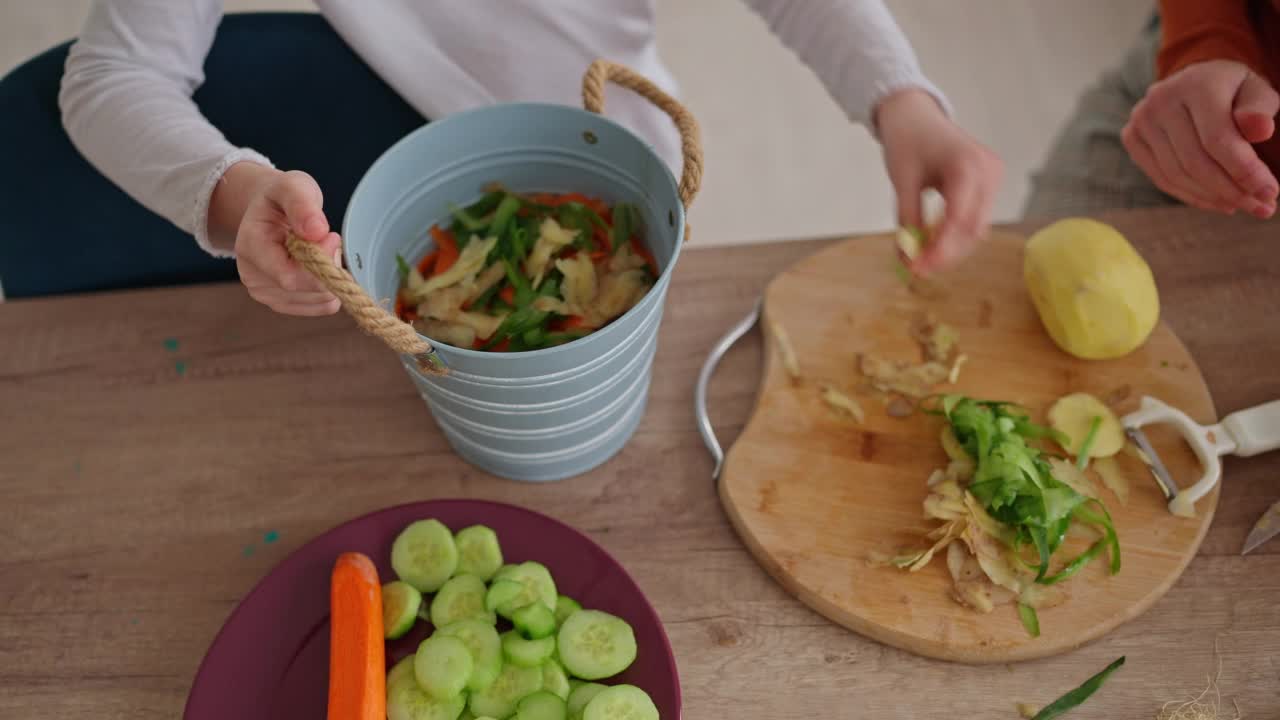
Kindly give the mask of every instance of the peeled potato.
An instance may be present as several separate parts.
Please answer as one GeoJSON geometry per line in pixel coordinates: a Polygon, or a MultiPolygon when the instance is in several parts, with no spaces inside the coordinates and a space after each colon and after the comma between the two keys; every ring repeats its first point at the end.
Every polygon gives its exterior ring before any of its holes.
{"type": "Polygon", "coordinates": [[[1026,244],[1024,262],[1024,281],[1044,327],[1055,343],[1066,352],[1082,359],[1108,359],[1124,356],[1142,345],[1155,327],[1159,313],[1158,293],[1150,268],[1123,235],[1107,224],[1084,218],[1071,218],[1055,222],[1035,233],[1026,244]]]}
{"type": "Polygon", "coordinates": [[[1086,393],[1075,393],[1059,398],[1048,411],[1048,419],[1051,427],[1065,434],[1070,440],[1070,447],[1064,449],[1078,457],[1082,445],[1089,433],[1095,418],[1101,419],[1088,455],[1093,458],[1111,457],[1119,452],[1125,444],[1126,436],[1121,424],[1109,407],[1096,397],[1086,393]]]}

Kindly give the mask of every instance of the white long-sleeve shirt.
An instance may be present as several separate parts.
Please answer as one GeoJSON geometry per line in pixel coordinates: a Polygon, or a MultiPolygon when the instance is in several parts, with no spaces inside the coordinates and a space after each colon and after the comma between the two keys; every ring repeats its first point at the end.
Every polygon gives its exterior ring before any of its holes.
{"type": "MultiPolygon", "coordinates": [[[[535,101],[580,105],[580,77],[590,63],[599,56],[631,67],[675,95],[677,85],[658,55],[655,40],[655,0],[465,0],[315,0],[326,20],[380,77],[428,120],[496,102],[535,101]]],[[[207,218],[212,191],[226,169],[240,160],[271,166],[271,160],[253,149],[234,146],[202,116],[191,96],[203,81],[203,65],[223,13],[222,0],[97,0],[70,52],[59,98],[65,126],[73,143],[97,169],[145,206],[193,235],[201,247],[215,256],[228,254],[209,245],[207,218]]],[[[947,99],[923,76],[912,49],[881,0],[744,0],[817,75],[851,120],[871,128],[872,109],[886,94],[909,86],[930,92],[949,113],[947,99]]],[[[631,93],[610,91],[607,114],[648,141],[678,174],[678,139],[668,117],[631,93]]],[[[733,65],[709,49],[706,62],[733,65]]]]}

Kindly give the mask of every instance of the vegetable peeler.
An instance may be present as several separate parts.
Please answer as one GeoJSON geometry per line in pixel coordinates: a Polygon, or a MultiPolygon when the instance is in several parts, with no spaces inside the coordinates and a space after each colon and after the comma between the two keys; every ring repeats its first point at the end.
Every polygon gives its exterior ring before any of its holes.
{"type": "MultiPolygon", "coordinates": [[[[1199,425],[1180,410],[1150,396],[1144,396],[1138,410],[1121,419],[1126,433],[1145,455],[1148,466],[1167,500],[1170,511],[1176,514],[1186,514],[1198,500],[1211,491],[1221,478],[1221,455],[1248,457],[1280,448],[1280,399],[1227,415],[1220,423],[1209,426],[1199,425]],[[1176,427],[1198,457],[1203,473],[1199,481],[1184,489],[1178,488],[1158,455],[1151,446],[1141,428],[1154,423],[1169,423],[1176,427]]],[[[1273,507],[1260,520],[1246,542],[1243,552],[1248,552],[1280,532],[1280,517],[1266,523],[1272,515],[1280,516],[1280,509],[1273,507]]]]}

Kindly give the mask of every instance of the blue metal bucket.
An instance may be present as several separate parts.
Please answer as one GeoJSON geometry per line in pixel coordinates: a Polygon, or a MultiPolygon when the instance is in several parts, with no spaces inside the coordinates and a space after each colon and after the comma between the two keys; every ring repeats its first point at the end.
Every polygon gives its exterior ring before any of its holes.
{"type": "Polygon", "coordinates": [[[696,125],[684,110],[642,78],[619,66],[597,62],[584,80],[584,97],[597,113],[560,105],[504,104],[466,112],[423,126],[386,151],[370,168],[354,191],[343,227],[347,268],[366,293],[382,302],[396,295],[399,279],[394,255],[421,257],[432,247],[428,227],[447,218],[448,204],[466,205],[479,197],[484,185],[495,182],[520,192],[577,192],[635,204],[643,215],[645,239],[661,269],[657,283],[635,307],[604,328],[563,346],[527,352],[495,353],[456,348],[427,338],[449,370],[445,375],[427,374],[407,355],[404,364],[454,450],[473,465],[498,476],[527,481],[557,480],[587,472],[618,453],[638,427],[645,409],[665,297],[686,231],[685,204],[696,191],[701,166],[696,125]],[[647,95],[675,117],[683,135],[685,171],[680,184],[650,145],[600,114],[603,80],[615,80],[647,95]]]}

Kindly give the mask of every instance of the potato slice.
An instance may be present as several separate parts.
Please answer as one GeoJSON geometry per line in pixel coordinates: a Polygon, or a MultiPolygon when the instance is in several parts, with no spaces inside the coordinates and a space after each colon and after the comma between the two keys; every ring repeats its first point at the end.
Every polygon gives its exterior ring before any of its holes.
{"type": "Polygon", "coordinates": [[[1063,448],[1077,457],[1095,419],[1100,418],[1100,424],[1088,453],[1091,458],[1112,457],[1124,447],[1126,437],[1121,423],[1108,406],[1093,395],[1081,392],[1068,395],[1058,399],[1047,413],[1050,426],[1066,435],[1070,440],[1071,447],[1063,448]]]}

